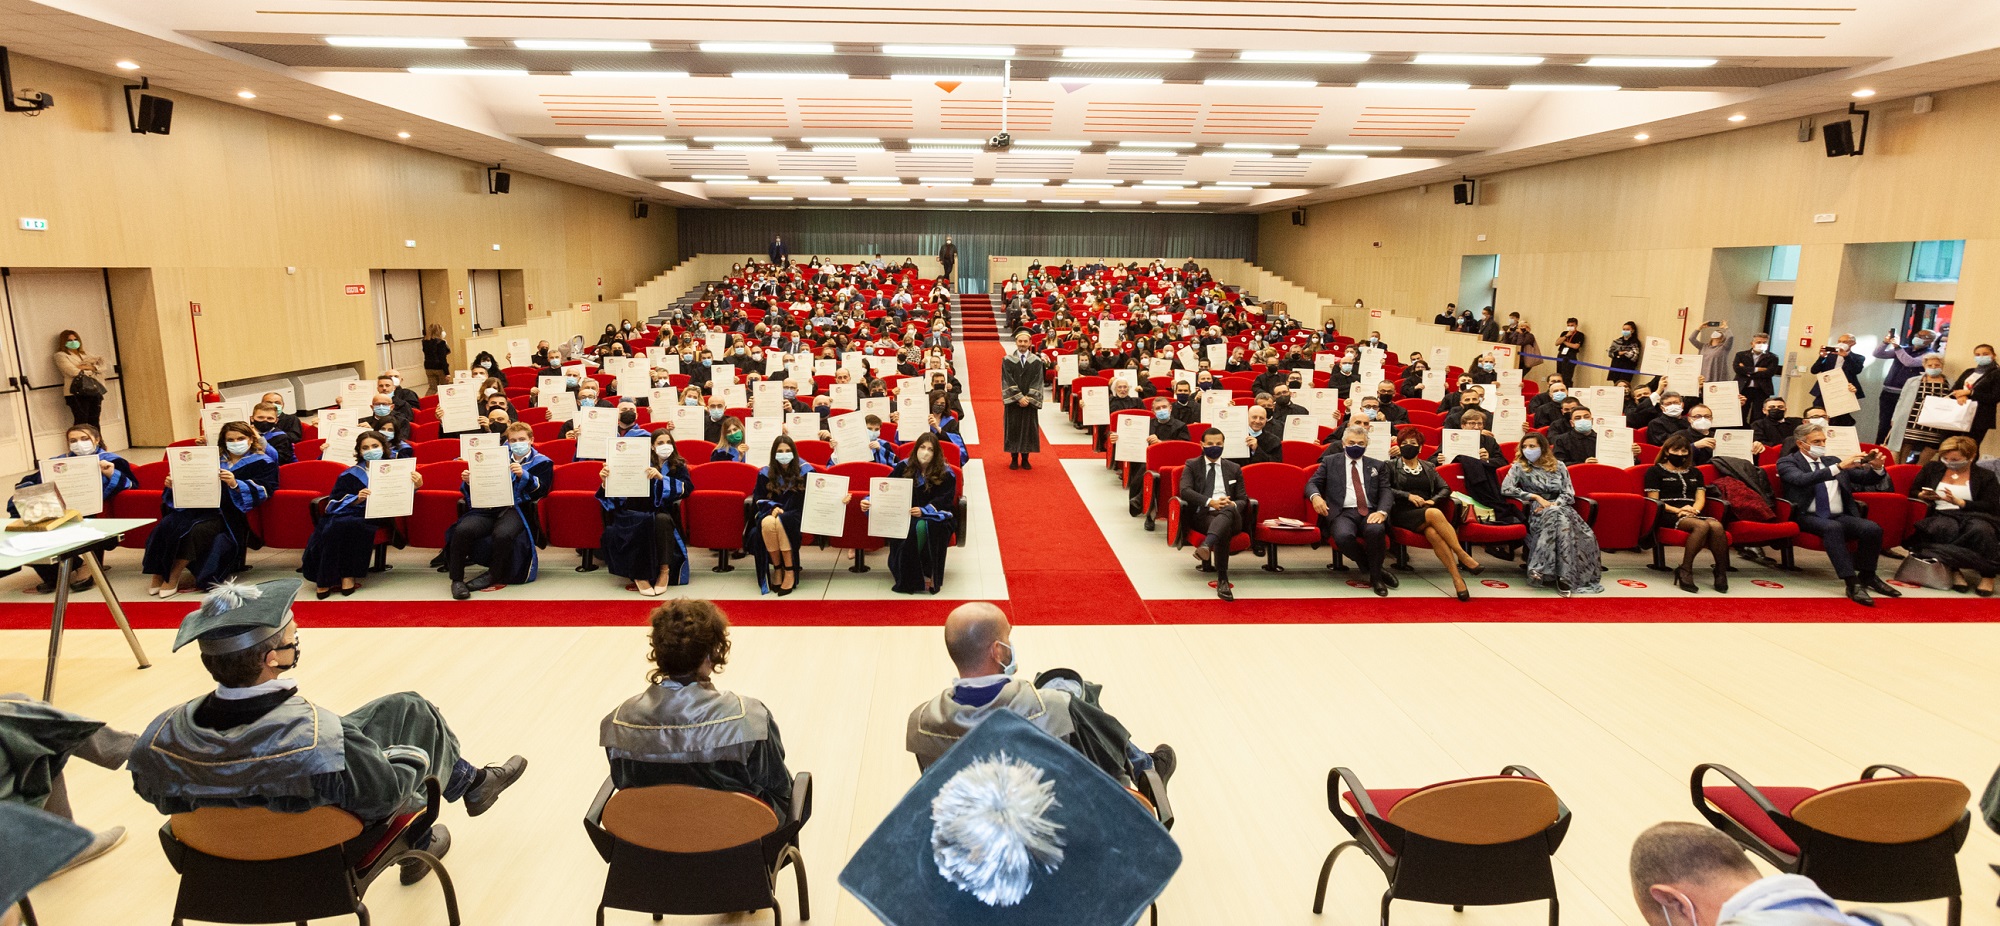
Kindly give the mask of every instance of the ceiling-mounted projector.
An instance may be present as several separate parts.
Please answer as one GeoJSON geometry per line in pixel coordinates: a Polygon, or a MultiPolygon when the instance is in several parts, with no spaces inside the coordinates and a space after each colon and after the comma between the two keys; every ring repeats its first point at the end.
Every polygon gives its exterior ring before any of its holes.
{"type": "Polygon", "coordinates": [[[987,143],[989,148],[1004,150],[1010,147],[1012,143],[1012,138],[1010,134],[1004,131],[988,139],[987,143]]]}

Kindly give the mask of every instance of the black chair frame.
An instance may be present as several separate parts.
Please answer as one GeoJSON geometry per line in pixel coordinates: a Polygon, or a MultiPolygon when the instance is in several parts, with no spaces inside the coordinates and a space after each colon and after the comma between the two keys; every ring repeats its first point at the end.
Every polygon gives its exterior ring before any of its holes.
{"type": "Polygon", "coordinates": [[[602,813],[616,789],[608,778],[602,785],[583,822],[590,840],[609,867],[595,922],[603,926],[606,908],[650,913],[656,921],[667,915],[710,915],[771,909],[774,926],[783,926],[782,906],[776,895],[776,876],[789,865],[795,874],[800,921],[810,920],[808,882],[798,835],[812,814],[812,780],[809,772],[795,774],[789,821],[763,839],[705,853],[663,852],[626,842],[601,826],[602,813]]]}
{"type": "Polygon", "coordinates": [[[249,861],[219,858],[188,847],[173,835],[170,822],[160,828],[159,837],[168,860],[181,876],[172,922],[176,926],[187,920],[227,923],[280,923],[352,915],[364,926],[372,921],[362,897],[371,883],[406,859],[427,865],[441,884],[450,926],[461,924],[456,894],[450,877],[437,856],[413,846],[417,834],[429,832],[442,806],[441,784],[434,777],[424,780],[425,808],[408,826],[403,827],[364,869],[357,866],[362,856],[384,836],[384,824],[368,827],[353,841],[300,856],[264,861],[249,861]]]}
{"type": "MultiPolygon", "coordinates": [[[[1548,900],[1550,926],[1559,925],[1559,906],[1550,859],[1565,837],[1571,818],[1569,808],[1558,799],[1558,817],[1546,830],[1522,839],[1487,846],[1450,843],[1408,832],[1384,819],[1353,771],[1338,766],[1328,773],[1328,808],[1352,838],[1335,846],[1321,866],[1312,912],[1321,914],[1333,865],[1345,849],[1357,847],[1379,866],[1389,883],[1381,898],[1380,925],[1389,926],[1391,900],[1397,899],[1450,905],[1459,913],[1467,906],[1498,905],[1548,900]],[[1342,809],[1342,788],[1353,794],[1367,823],[1342,809]]],[[[1543,780],[1526,766],[1509,765],[1499,774],[1543,780]]]]}
{"type": "MultiPolygon", "coordinates": [[[[1833,898],[1864,903],[1899,903],[1944,899],[1948,902],[1947,926],[1959,926],[1962,910],[1962,890],[1955,857],[1969,834],[1971,814],[1968,810],[1956,822],[1935,836],[1909,843],[1887,844],[1855,840],[1829,834],[1800,823],[1777,808],[1762,792],[1733,770],[1720,764],[1704,763],[1695,767],[1690,780],[1691,797],[1697,811],[1717,829],[1782,872],[1810,877],[1833,898]],[[1796,855],[1788,854],[1764,841],[1728,815],[1710,806],[1703,795],[1703,781],[1710,771],[1722,776],[1747,796],[1799,849],[1796,855]]],[[[1863,769],[1861,779],[1871,779],[1884,770],[1905,778],[1919,775],[1896,765],[1876,764],[1863,769]]]]}

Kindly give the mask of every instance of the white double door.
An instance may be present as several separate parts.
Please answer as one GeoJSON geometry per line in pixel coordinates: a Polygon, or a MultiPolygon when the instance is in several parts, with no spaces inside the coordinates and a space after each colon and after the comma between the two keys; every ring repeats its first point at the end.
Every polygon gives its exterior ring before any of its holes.
{"type": "Polygon", "coordinates": [[[63,378],[54,360],[61,331],[77,331],[84,351],[107,361],[100,378],[106,389],[99,422],[108,449],[125,450],[129,443],[116,340],[105,272],[99,269],[11,269],[6,270],[0,290],[0,474],[18,474],[35,468],[37,460],[67,451],[63,433],[74,421],[63,394],[63,378]]]}

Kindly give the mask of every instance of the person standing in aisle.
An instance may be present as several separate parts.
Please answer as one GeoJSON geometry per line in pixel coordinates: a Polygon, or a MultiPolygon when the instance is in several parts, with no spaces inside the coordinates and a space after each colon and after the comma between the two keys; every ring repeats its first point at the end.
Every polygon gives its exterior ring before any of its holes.
{"type": "Polygon", "coordinates": [[[937,256],[942,266],[941,276],[955,291],[956,287],[955,267],[958,255],[958,250],[951,237],[946,236],[937,256]]]}
{"type": "Polygon", "coordinates": [[[1010,456],[1009,469],[1032,469],[1029,454],[1040,451],[1039,412],[1044,400],[1044,383],[1047,364],[1033,349],[1031,336],[1023,330],[1015,335],[1016,350],[1002,362],[1002,400],[1005,404],[1003,422],[1004,448],[1010,456]]]}
{"type": "Polygon", "coordinates": [[[64,330],[58,337],[58,349],[53,356],[61,377],[63,396],[73,415],[73,424],[100,427],[101,408],[105,391],[100,379],[106,368],[104,358],[84,352],[78,331],[64,330]],[[77,389],[80,379],[84,387],[81,391],[77,389]]]}
{"type": "Polygon", "coordinates": [[[1575,375],[1576,365],[1586,338],[1579,328],[1578,321],[1574,316],[1566,319],[1566,327],[1556,341],[1557,353],[1556,368],[1564,382],[1573,385],[1577,382],[1575,375]]]}

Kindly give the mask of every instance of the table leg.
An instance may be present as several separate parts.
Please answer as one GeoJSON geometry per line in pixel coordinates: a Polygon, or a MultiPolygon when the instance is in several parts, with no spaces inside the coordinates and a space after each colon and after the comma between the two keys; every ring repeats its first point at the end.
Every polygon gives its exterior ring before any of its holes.
{"type": "Polygon", "coordinates": [[[69,586],[72,569],[69,556],[59,558],[55,587],[55,600],[53,609],[48,659],[42,701],[53,701],[53,692],[69,593],[69,586]]]}
{"type": "Polygon", "coordinates": [[[94,581],[114,620],[124,635],[141,669],[150,668],[151,664],[124,614],[122,606],[111,585],[103,573],[96,554],[92,552],[83,552],[80,557],[84,565],[94,581]]]}

